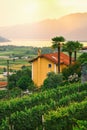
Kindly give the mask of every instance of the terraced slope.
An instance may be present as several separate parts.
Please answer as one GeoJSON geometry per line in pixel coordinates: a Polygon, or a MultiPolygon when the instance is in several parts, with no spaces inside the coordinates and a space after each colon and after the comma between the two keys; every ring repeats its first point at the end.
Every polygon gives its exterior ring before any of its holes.
{"type": "Polygon", "coordinates": [[[82,84],[76,83],[78,84],[73,84],[66,86],[61,87],[61,86],[55,89],[47,90],[49,91],[44,91],[37,93],[33,94],[30,96],[26,96],[19,98],[12,99],[8,101],[1,101],[0,104],[0,130],[37,130],[35,129],[42,130],[44,126],[46,130],[78,130],[85,130],[86,125],[87,127],[87,121],[86,123],[87,117],[87,84],[82,84]],[[84,129],[81,128],[83,125],[84,129]]]}

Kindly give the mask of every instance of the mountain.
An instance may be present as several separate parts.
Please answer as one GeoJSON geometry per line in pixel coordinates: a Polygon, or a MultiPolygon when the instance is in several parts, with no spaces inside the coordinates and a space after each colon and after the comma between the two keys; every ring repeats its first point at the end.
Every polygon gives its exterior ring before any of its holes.
{"type": "Polygon", "coordinates": [[[9,42],[11,41],[5,38],[0,36],[0,42],[9,42]]]}
{"type": "Polygon", "coordinates": [[[53,39],[53,37],[62,35],[63,36],[68,40],[72,40],[87,41],[87,13],[77,13],[73,14],[67,15],[59,19],[49,19],[42,21],[30,24],[16,25],[17,26],[6,27],[0,28],[0,35],[2,35],[10,39],[24,39],[33,40],[31,39],[36,40],[51,40],[52,37],[53,39]]]}

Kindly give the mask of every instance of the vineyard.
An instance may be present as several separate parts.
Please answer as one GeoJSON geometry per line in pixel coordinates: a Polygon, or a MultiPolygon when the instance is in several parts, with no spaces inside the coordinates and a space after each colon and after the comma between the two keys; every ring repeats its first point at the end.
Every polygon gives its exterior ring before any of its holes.
{"type": "Polygon", "coordinates": [[[52,89],[38,92],[36,92],[30,95],[9,99],[3,99],[3,96],[1,96],[0,109],[0,130],[86,130],[87,126],[87,83],[84,84],[76,83],[74,84],[73,84],[57,87],[56,89],[52,89]]]}

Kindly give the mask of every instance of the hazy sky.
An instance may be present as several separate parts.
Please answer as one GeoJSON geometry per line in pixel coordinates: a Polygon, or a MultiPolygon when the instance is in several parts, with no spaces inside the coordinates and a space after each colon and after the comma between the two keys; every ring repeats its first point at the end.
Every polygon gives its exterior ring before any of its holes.
{"type": "Polygon", "coordinates": [[[80,12],[87,12],[87,0],[0,0],[0,26],[5,26],[19,24],[27,23],[32,22],[39,21],[45,19],[54,19],[54,18],[56,19],[63,16],[71,13],[80,12]]]}

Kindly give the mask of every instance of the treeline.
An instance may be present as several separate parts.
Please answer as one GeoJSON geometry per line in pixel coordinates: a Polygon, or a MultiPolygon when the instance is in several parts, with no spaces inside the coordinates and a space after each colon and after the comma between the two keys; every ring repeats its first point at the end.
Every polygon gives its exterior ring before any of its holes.
{"type": "Polygon", "coordinates": [[[5,51],[5,54],[7,52],[9,56],[9,53],[11,57],[16,56],[22,56],[29,55],[27,56],[32,55],[37,55],[38,49],[41,49],[42,50],[42,54],[49,53],[53,52],[52,48],[48,47],[41,47],[43,48],[39,47],[25,46],[15,46],[10,45],[6,46],[0,46],[0,53],[5,51]],[[20,52],[20,53],[19,54],[19,52],[20,52]]]}
{"type": "Polygon", "coordinates": [[[87,108],[87,100],[86,102],[87,94],[87,84],[81,84],[78,83],[74,84],[69,84],[71,85],[61,87],[61,86],[54,89],[42,91],[29,96],[25,96],[20,98],[17,98],[6,101],[1,101],[0,104],[0,130],[34,130],[39,129],[37,130],[42,130],[43,127],[45,127],[45,130],[68,130],[74,130],[72,129],[76,126],[74,125],[75,124],[79,127],[79,130],[83,130],[85,129],[80,129],[79,120],[83,121],[87,120],[87,116],[86,112],[87,108]],[[74,103],[71,105],[69,104],[74,103]],[[73,124],[72,121],[75,123],[73,124]]]}

